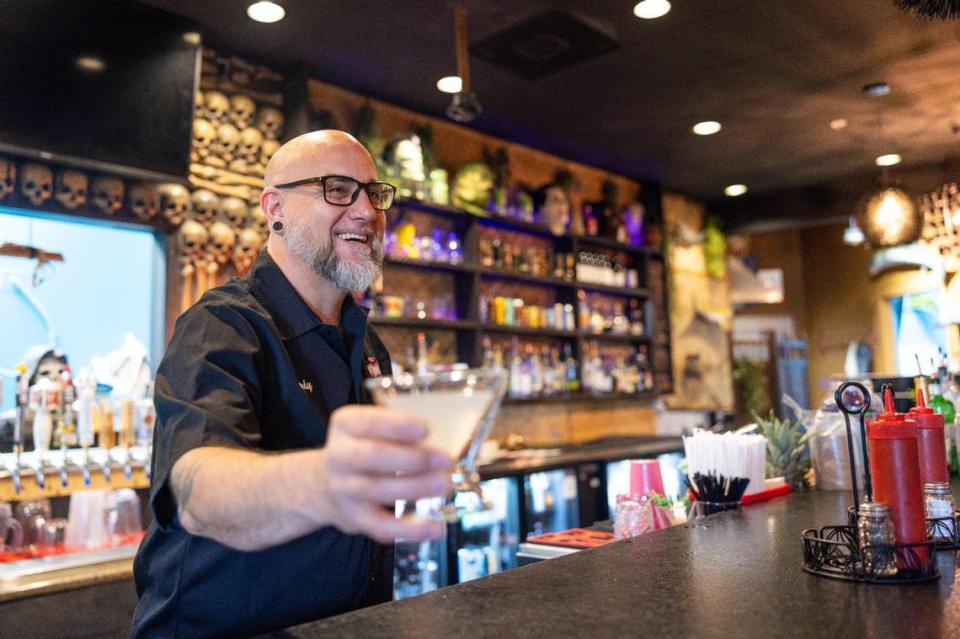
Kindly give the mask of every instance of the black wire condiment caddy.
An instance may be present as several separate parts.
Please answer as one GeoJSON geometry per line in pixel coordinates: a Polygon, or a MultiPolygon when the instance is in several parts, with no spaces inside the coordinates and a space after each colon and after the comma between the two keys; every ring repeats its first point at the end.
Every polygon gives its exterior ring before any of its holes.
{"type": "Polygon", "coordinates": [[[839,410],[844,413],[854,506],[848,509],[848,521],[846,525],[806,529],[801,534],[803,553],[803,570],[812,574],[835,579],[874,584],[901,584],[925,582],[938,579],[940,575],[936,565],[936,549],[960,549],[960,520],[955,512],[951,527],[951,518],[927,519],[927,539],[923,542],[870,545],[861,545],[858,529],[858,508],[860,504],[858,473],[851,422],[851,415],[859,419],[863,459],[865,504],[872,503],[872,486],[866,429],[865,416],[870,407],[871,395],[863,385],[855,382],[845,382],[835,391],[835,399],[839,410]],[[860,397],[851,404],[846,401],[847,391],[852,389],[858,391],[860,397]]]}

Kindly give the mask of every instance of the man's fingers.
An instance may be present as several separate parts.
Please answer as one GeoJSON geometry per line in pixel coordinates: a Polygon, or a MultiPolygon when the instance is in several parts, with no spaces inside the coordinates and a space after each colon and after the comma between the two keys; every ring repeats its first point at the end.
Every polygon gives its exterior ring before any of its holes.
{"type": "Polygon", "coordinates": [[[370,506],[357,513],[359,523],[363,533],[380,543],[389,544],[399,539],[411,541],[422,541],[441,537],[446,529],[443,521],[423,519],[411,517],[396,518],[388,512],[376,506],[370,506]]]}
{"type": "Polygon", "coordinates": [[[398,442],[413,443],[421,441],[428,433],[428,425],[423,419],[413,415],[381,407],[352,405],[339,408],[332,415],[332,426],[342,430],[354,437],[380,439],[398,442]]]}
{"type": "Polygon", "coordinates": [[[445,472],[435,472],[430,474],[414,476],[382,477],[347,476],[341,479],[337,491],[352,501],[371,502],[391,506],[398,500],[414,501],[421,498],[444,496],[450,493],[453,487],[449,474],[445,472]]]}
{"type": "Polygon", "coordinates": [[[383,440],[365,439],[355,439],[344,443],[342,447],[332,447],[330,461],[335,468],[370,474],[380,474],[388,477],[398,473],[419,474],[434,470],[447,469],[452,463],[449,457],[443,452],[407,445],[400,445],[383,440]]]}

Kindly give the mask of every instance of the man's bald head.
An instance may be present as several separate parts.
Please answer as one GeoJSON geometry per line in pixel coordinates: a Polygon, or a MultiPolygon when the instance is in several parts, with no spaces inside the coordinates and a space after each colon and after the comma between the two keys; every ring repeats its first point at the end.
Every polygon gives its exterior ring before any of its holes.
{"type": "Polygon", "coordinates": [[[267,187],[330,173],[347,175],[363,181],[369,181],[375,178],[375,167],[372,159],[361,143],[348,133],[338,130],[329,129],[315,131],[301,135],[283,144],[270,159],[265,172],[264,184],[267,187]],[[372,171],[374,175],[352,175],[358,168],[366,172],[372,171]],[[338,166],[352,167],[349,172],[343,169],[337,169],[338,166]]]}

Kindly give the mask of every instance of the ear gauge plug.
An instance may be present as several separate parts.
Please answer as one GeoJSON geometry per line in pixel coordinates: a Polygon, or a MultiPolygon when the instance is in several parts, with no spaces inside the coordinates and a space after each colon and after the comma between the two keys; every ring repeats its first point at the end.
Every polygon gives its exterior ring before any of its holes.
{"type": "Polygon", "coordinates": [[[277,234],[282,234],[283,228],[283,224],[279,221],[275,221],[272,225],[272,227],[273,231],[277,234]]]}

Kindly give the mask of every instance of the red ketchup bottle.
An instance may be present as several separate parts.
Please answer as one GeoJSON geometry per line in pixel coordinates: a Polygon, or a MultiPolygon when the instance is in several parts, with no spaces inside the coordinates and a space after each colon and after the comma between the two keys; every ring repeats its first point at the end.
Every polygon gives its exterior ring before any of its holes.
{"type": "MultiPolygon", "coordinates": [[[[926,524],[919,457],[918,430],[916,423],[903,414],[895,412],[892,389],[884,388],[885,412],[878,415],[877,419],[868,422],[867,431],[874,500],[889,505],[897,544],[911,544],[925,541],[927,537],[926,524]]],[[[908,552],[898,552],[897,565],[902,570],[920,570],[927,561],[929,550],[925,547],[912,547],[921,565],[917,565],[908,552]]]]}
{"type": "Polygon", "coordinates": [[[949,474],[946,458],[946,449],[944,433],[944,420],[943,416],[934,412],[932,408],[926,406],[922,388],[917,388],[917,405],[909,410],[909,419],[917,423],[918,435],[919,458],[921,477],[921,484],[933,482],[949,482],[949,474]]]}

